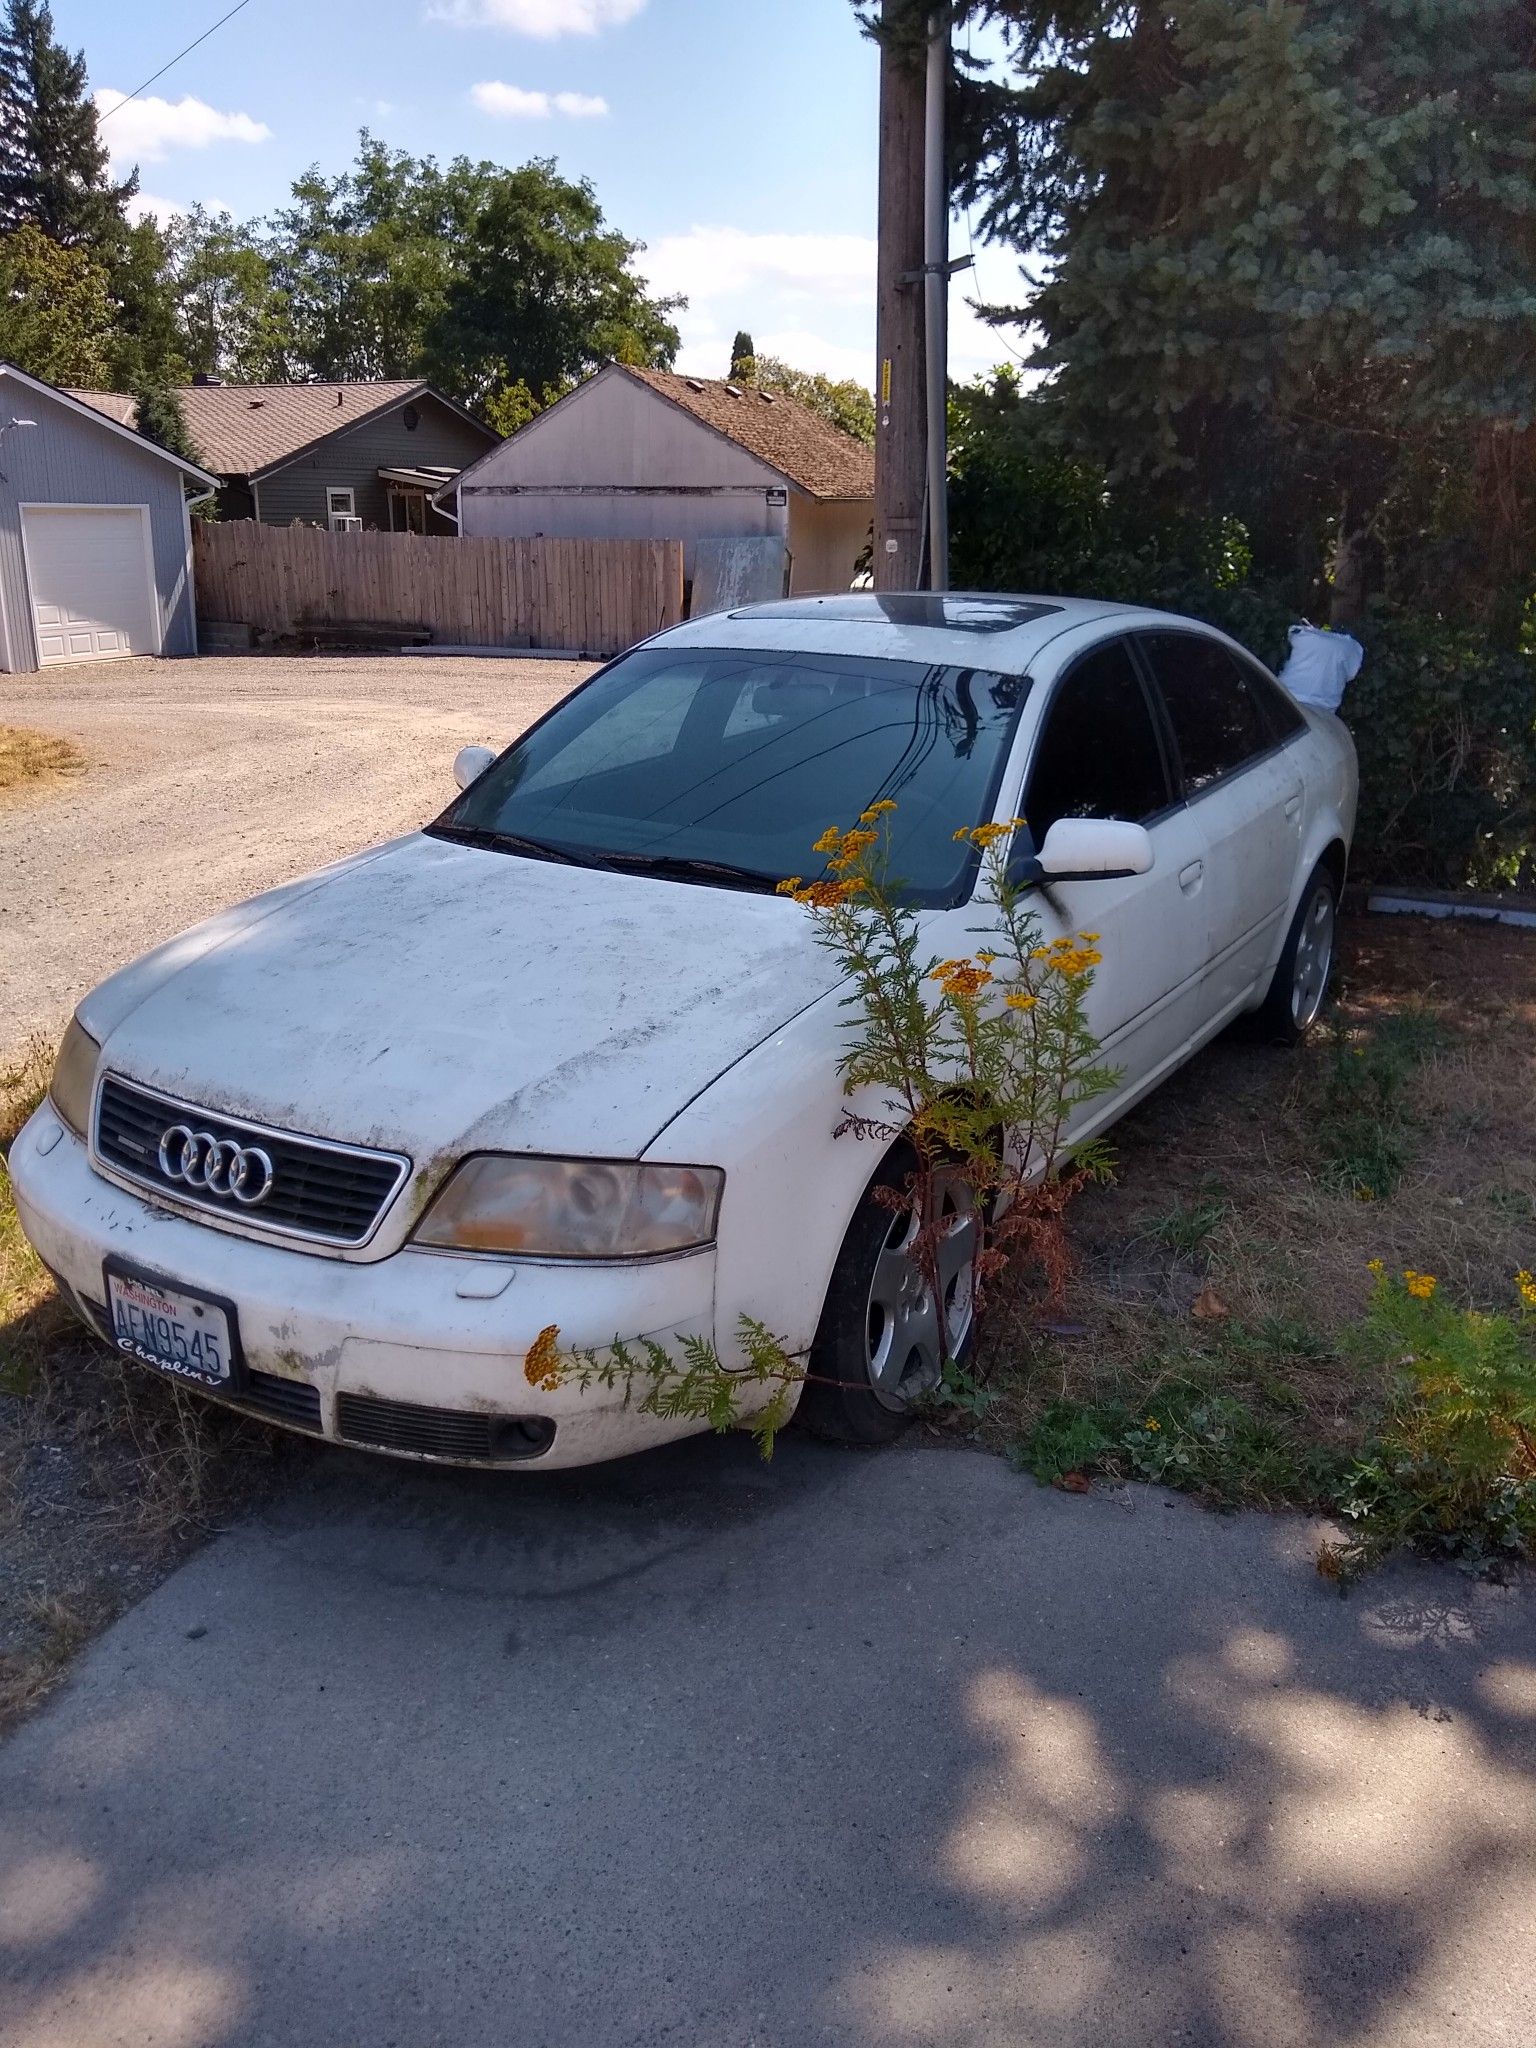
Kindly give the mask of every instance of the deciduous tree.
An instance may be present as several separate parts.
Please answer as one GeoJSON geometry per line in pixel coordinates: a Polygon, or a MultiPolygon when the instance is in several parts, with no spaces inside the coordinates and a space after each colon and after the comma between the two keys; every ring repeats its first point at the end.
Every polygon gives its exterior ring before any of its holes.
{"type": "Polygon", "coordinates": [[[114,339],[113,314],[106,272],[85,251],[63,247],[29,224],[0,237],[0,355],[30,374],[54,384],[93,387],[109,383],[114,339]]]}

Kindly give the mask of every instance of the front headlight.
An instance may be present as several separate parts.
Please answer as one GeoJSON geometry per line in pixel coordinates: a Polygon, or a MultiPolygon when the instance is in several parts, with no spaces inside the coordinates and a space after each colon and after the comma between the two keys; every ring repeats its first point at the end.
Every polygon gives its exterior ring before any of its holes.
{"type": "Polygon", "coordinates": [[[93,1088],[100,1056],[100,1046],[84,1029],[76,1019],[72,1019],[60,1044],[48,1090],[49,1100],[60,1119],[77,1137],[85,1139],[88,1129],[93,1088]]]}
{"type": "Polygon", "coordinates": [[[487,1154],[464,1160],[434,1201],[415,1231],[416,1242],[433,1247],[574,1260],[602,1260],[647,1257],[700,1247],[713,1240],[724,1175],[720,1168],[583,1160],[563,1160],[487,1154]]]}

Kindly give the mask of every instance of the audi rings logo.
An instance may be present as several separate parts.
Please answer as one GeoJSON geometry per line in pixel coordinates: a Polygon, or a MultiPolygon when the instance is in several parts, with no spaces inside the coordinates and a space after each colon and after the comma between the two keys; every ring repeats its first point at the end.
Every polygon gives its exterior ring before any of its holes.
{"type": "Polygon", "coordinates": [[[159,1142],[158,1163],[166,1179],[218,1197],[227,1197],[248,1208],[261,1204],[270,1194],[274,1179],[273,1159],[258,1146],[241,1146],[230,1139],[220,1139],[181,1123],[166,1129],[159,1142]]]}

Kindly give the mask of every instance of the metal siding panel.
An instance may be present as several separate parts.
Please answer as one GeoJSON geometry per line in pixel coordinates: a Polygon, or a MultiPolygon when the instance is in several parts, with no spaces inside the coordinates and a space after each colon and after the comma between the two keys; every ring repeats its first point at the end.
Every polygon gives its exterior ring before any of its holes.
{"type": "Polygon", "coordinates": [[[0,413],[36,419],[38,427],[14,431],[4,436],[0,501],[0,601],[4,608],[11,669],[30,672],[36,665],[17,508],[20,503],[145,504],[149,507],[156,580],[164,623],[165,654],[189,653],[194,645],[191,594],[187,579],[181,505],[183,475],[145,446],[143,450],[42,394],[5,382],[0,413]]]}

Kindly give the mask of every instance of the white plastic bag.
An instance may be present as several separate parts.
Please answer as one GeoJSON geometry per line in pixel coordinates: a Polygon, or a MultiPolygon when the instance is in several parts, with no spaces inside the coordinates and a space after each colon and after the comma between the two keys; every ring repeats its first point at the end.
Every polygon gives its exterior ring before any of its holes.
{"type": "Polygon", "coordinates": [[[1357,676],[1364,661],[1364,647],[1349,634],[1301,624],[1289,628],[1290,653],[1278,679],[1298,702],[1332,712],[1338,710],[1347,684],[1357,676]]]}

